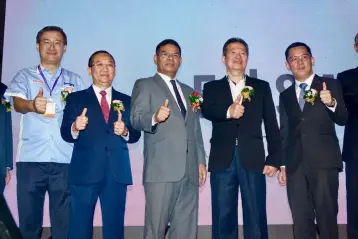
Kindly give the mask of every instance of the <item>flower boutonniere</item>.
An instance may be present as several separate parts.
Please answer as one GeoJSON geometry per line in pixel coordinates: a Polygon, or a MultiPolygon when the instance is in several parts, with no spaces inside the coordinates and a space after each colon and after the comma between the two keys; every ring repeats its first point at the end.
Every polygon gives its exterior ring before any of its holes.
{"type": "Polygon", "coordinates": [[[191,104],[192,108],[193,113],[194,112],[198,112],[196,111],[200,110],[200,107],[203,102],[203,98],[202,97],[199,93],[194,91],[190,96],[189,94],[189,100],[191,104]]]}
{"type": "Polygon", "coordinates": [[[248,100],[249,102],[251,101],[251,97],[254,96],[255,92],[253,88],[250,86],[246,86],[242,89],[241,94],[241,95],[243,99],[243,101],[248,100]]]}
{"type": "Polygon", "coordinates": [[[125,111],[124,105],[122,101],[118,100],[113,100],[111,104],[111,106],[114,110],[115,111],[119,112],[121,111],[125,111]]]}
{"type": "Polygon", "coordinates": [[[2,101],[2,105],[5,107],[6,111],[7,112],[11,112],[12,108],[12,107],[9,101],[8,102],[5,98],[1,98],[3,99],[0,101],[2,101]]]}
{"type": "Polygon", "coordinates": [[[73,89],[72,87],[65,87],[63,91],[61,91],[61,99],[64,103],[67,99],[68,94],[72,93],[73,89]]]}
{"type": "Polygon", "coordinates": [[[311,88],[311,89],[305,91],[305,93],[303,97],[304,100],[305,98],[305,101],[312,104],[313,106],[315,101],[318,97],[318,93],[317,90],[311,88]]]}

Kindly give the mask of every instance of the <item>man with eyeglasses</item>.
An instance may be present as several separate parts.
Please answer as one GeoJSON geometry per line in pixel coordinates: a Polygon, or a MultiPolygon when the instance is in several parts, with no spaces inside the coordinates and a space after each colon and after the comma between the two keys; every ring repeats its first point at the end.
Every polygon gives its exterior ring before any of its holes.
{"type": "Polygon", "coordinates": [[[68,187],[68,166],[72,156],[73,145],[65,142],[60,136],[60,127],[66,102],[66,97],[69,93],[83,89],[83,84],[80,76],[62,67],[61,61],[67,47],[67,36],[61,28],[56,26],[47,26],[38,32],[36,39],[36,45],[40,58],[40,63],[34,67],[23,69],[18,72],[12,80],[6,95],[12,97],[14,110],[21,113],[19,142],[17,152],[16,166],[17,184],[17,195],[20,229],[24,239],[37,239],[41,237],[44,201],[46,192],[49,196],[49,205],[52,239],[67,238],[69,213],[70,193],[68,187]]]}
{"type": "Polygon", "coordinates": [[[280,124],[280,129],[283,140],[281,169],[278,178],[281,185],[287,185],[288,202],[292,213],[294,234],[296,239],[316,239],[316,220],[319,234],[321,239],[338,239],[338,225],[337,227],[339,173],[342,169],[342,164],[340,148],[335,129],[335,124],[342,126],[347,122],[348,115],[343,98],[342,90],[338,80],[320,77],[312,73],[315,60],[311,53],[311,49],[305,44],[298,41],[289,45],[285,52],[287,70],[292,72],[295,80],[293,84],[280,94],[279,102],[280,124]]]}
{"type": "Polygon", "coordinates": [[[146,204],[145,209],[145,218],[144,239],[164,239],[166,226],[170,223],[169,238],[197,239],[198,207],[198,197],[199,193],[198,186],[202,186],[206,179],[206,166],[204,149],[199,116],[196,112],[192,111],[188,96],[192,94],[194,90],[185,84],[178,81],[177,73],[182,61],[181,49],[178,43],[171,39],[165,39],[157,45],[154,57],[154,62],[157,66],[157,73],[152,77],[136,80],[132,94],[131,122],[134,128],[144,132],[144,157],[143,180],[146,204]]]}
{"type": "MultiPolygon", "coordinates": [[[[358,238],[358,203],[357,205],[358,197],[358,148],[356,142],[358,142],[358,67],[353,69],[347,70],[338,74],[337,78],[341,83],[344,95],[345,104],[349,113],[349,117],[345,128],[342,157],[345,164],[347,203],[347,233],[348,239],[354,239],[358,238]]],[[[354,49],[358,54],[358,33],[354,39],[354,49]]]]}
{"type": "Polygon", "coordinates": [[[101,203],[102,219],[102,230],[104,239],[124,239],[124,220],[127,185],[132,185],[132,179],[128,148],[127,144],[138,142],[141,133],[131,127],[129,116],[130,110],[130,97],[115,90],[112,86],[116,71],[115,60],[109,52],[101,50],[94,53],[90,56],[88,63],[88,72],[93,80],[93,85],[87,89],[69,95],[64,114],[61,130],[61,134],[64,140],[70,143],[74,143],[74,149],[69,170],[69,180],[71,195],[71,206],[69,239],[88,239],[93,237],[93,220],[96,204],[99,198],[101,203]]]}

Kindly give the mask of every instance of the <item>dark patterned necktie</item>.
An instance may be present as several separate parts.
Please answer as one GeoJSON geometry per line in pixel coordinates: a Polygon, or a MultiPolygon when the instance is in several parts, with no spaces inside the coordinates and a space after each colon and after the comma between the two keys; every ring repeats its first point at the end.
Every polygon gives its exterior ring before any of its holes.
{"type": "Polygon", "coordinates": [[[183,118],[185,118],[186,114],[186,109],[183,102],[178,90],[175,80],[170,80],[170,82],[173,86],[173,87],[177,101],[181,111],[183,118]]]}

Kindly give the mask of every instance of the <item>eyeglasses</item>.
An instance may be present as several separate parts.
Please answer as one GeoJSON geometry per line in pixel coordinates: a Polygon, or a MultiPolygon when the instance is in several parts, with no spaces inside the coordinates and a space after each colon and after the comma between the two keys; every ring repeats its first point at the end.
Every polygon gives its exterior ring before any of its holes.
{"type": "Polygon", "coordinates": [[[164,58],[165,59],[169,58],[170,57],[175,58],[173,59],[177,59],[181,58],[181,55],[177,53],[172,53],[163,52],[159,53],[159,56],[164,58]]]}
{"type": "Polygon", "coordinates": [[[114,64],[110,63],[108,64],[99,63],[95,64],[92,64],[91,67],[95,67],[99,69],[103,69],[105,68],[112,69],[116,66],[114,64]]]}
{"type": "Polygon", "coordinates": [[[304,54],[300,56],[293,56],[288,58],[288,61],[291,63],[296,63],[301,60],[303,61],[307,61],[312,57],[308,54],[304,54]]]}
{"type": "Polygon", "coordinates": [[[57,46],[61,46],[63,45],[63,41],[59,40],[52,41],[47,39],[44,39],[39,41],[41,42],[45,45],[48,46],[53,45],[57,46]]]}

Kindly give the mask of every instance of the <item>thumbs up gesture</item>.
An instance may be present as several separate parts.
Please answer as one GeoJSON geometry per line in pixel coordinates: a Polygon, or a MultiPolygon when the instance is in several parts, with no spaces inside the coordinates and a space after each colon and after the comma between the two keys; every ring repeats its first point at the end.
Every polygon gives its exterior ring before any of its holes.
{"type": "Polygon", "coordinates": [[[330,107],[333,107],[335,103],[335,99],[332,97],[331,93],[327,88],[327,86],[325,82],[323,82],[323,87],[321,91],[320,92],[320,98],[322,103],[330,107]]]}
{"type": "Polygon", "coordinates": [[[237,98],[229,108],[229,113],[231,118],[236,119],[238,119],[242,117],[244,113],[244,109],[245,109],[241,102],[241,96],[240,94],[237,98]]]}
{"type": "Polygon", "coordinates": [[[44,114],[46,110],[47,100],[44,96],[43,98],[43,88],[40,88],[38,92],[38,93],[33,101],[33,106],[34,112],[38,113],[39,114],[44,114]]]}
{"type": "Polygon", "coordinates": [[[170,107],[169,109],[168,104],[169,102],[167,98],[162,106],[160,106],[160,107],[156,113],[155,112],[154,120],[156,123],[160,123],[166,121],[170,115],[170,107]]]}
{"type": "Polygon", "coordinates": [[[125,125],[123,121],[122,120],[122,114],[119,110],[118,112],[118,119],[115,123],[114,121],[114,133],[119,136],[126,136],[128,134],[128,130],[125,125]]]}
{"type": "Polygon", "coordinates": [[[87,109],[88,108],[84,108],[82,114],[76,118],[76,120],[73,125],[74,128],[73,129],[74,132],[78,132],[84,130],[86,127],[88,123],[88,118],[86,117],[87,109]]]}

